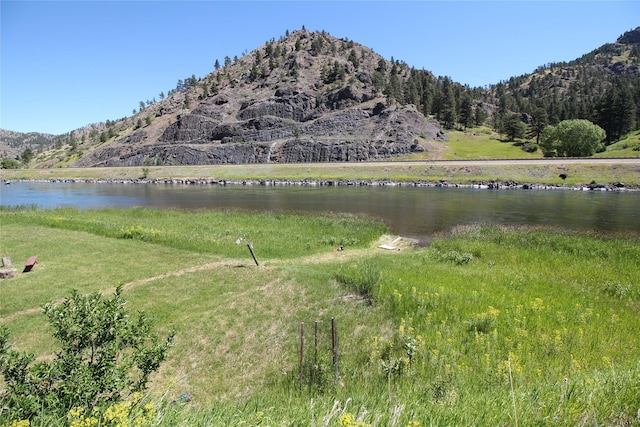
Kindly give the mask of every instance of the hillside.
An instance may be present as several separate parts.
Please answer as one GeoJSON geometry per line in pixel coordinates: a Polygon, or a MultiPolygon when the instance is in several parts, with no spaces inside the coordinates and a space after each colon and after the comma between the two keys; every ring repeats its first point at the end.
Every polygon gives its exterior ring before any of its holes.
{"type": "Polygon", "coordinates": [[[408,66],[398,67],[383,59],[368,48],[350,41],[337,39],[327,34],[299,30],[277,41],[272,40],[245,56],[231,61],[228,57],[223,66],[202,79],[188,78],[165,99],[146,107],[131,119],[114,125],[118,136],[76,161],[76,166],[125,166],[187,164],[282,163],[374,160],[432,149],[434,142],[446,139],[437,122],[426,118],[412,105],[403,105],[384,95],[384,85],[375,83],[375,79],[387,79],[384,69],[391,70],[389,78],[401,80],[408,78],[408,66]]]}
{"type": "MultiPolygon", "coordinates": [[[[568,119],[587,119],[601,126],[607,133],[607,146],[640,127],[640,33],[639,27],[625,33],[615,41],[569,62],[544,64],[531,73],[483,88],[471,88],[424,70],[418,70],[399,60],[386,60],[369,48],[347,39],[338,39],[325,32],[313,32],[302,29],[273,40],[240,57],[227,58],[205,77],[192,76],[179,81],[166,95],[162,91],[159,101],[147,101],[130,117],[89,126],[58,137],[50,149],[36,159],[36,167],[71,166],[127,166],[370,161],[422,153],[423,158],[439,158],[446,147],[447,131],[489,126],[498,136],[507,134],[507,122],[514,117],[525,123],[529,139],[535,141],[544,126],[568,119]]],[[[636,142],[625,151],[634,153],[636,142]]]]}
{"type": "Polygon", "coordinates": [[[6,158],[15,159],[19,157],[24,150],[28,148],[35,152],[52,148],[56,137],[53,135],[31,132],[32,133],[24,133],[16,132],[0,129],[0,158],[6,158]]]}
{"type": "Polygon", "coordinates": [[[626,133],[640,128],[640,26],[634,30],[626,32],[613,43],[606,44],[570,62],[550,63],[540,67],[533,73],[509,79],[490,88],[487,100],[503,109],[534,116],[537,109],[545,112],[549,123],[556,123],[562,120],[584,118],[596,123],[607,132],[607,144],[620,140],[626,133]]]}

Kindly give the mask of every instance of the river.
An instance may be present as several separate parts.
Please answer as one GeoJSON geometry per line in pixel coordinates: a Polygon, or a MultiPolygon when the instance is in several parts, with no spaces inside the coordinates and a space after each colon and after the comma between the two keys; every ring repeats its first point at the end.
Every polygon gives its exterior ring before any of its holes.
{"type": "Polygon", "coordinates": [[[128,207],[141,206],[159,208],[200,209],[237,209],[255,211],[310,213],[332,212],[366,214],[382,219],[394,234],[416,237],[424,237],[465,224],[542,225],[578,230],[640,234],[640,192],[583,191],[563,190],[495,190],[464,188],[387,187],[381,186],[336,187],[204,185],[83,183],[41,182],[15,182],[0,186],[0,206],[36,205],[44,209],[71,206],[83,209],[106,207],[128,207]]]}

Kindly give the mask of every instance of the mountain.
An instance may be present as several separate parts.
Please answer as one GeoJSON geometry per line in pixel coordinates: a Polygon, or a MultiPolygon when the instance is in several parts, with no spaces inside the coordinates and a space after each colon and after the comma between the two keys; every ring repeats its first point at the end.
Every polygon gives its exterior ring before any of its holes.
{"type": "Polygon", "coordinates": [[[498,105],[499,109],[532,115],[537,109],[541,109],[546,113],[549,123],[554,124],[566,119],[588,119],[602,127],[607,132],[607,143],[617,141],[627,133],[640,127],[640,27],[622,34],[614,43],[606,44],[571,62],[551,63],[540,67],[533,73],[511,78],[507,81],[493,86],[483,97],[488,103],[498,105]]]}
{"type": "Polygon", "coordinates": [[[35,152],[50,149],[53,145],[56,137],[53,135],[33,132],[29,133],[24,133],[16,132],[0,129],[0,158],[4,158],[17,159],[25,149],[29,149],[35,152]]]}
{"type": "Polygon", "coordinates": [[[531,73],[483,88],[472,88],[393,59],[386,60],[369,48],[347,39],[338,39],[325,32],[306,31],[303,27],[276,40],[272,39],[250,53],[233,59],[228,57],[204,78],[187,77],[158,101],[143,103],[133,116],[85,127],[58,137],[53,148],[39,158],[38,167],[65,166],[127,166],[358,161],[375,160],[421,152],[439,152],[447,138],[445,130],[487,125],[503,135],[514,117],[528,124],[531,138],[545,125],[576,118],[587,119],[605,128],[608,145],[640,127],[640,27],[625,33],[613,43],[606,44],[573,61],[545,64],[531,73]]]}
{"type": "Polygon", "coordinates": [[[387,79],[406,80],[411,72],[407,65],[400,66],[385,60],[368,48],[348,40],[338,39],[324,32],[309,32],[302,29],[277,40],[272,40],[242,58],[226,59],[224,65],[202,79],[190,78],[180,82],[167,98],[144,108],[135,117],[113,125],[117,137],[87,154],[76,162],[76,166],[131,166],[184,164],[275,163],[352,161],[374,160],[426,150],[435,149],[434,141],[445,141],[446,137],[436,120],[427,118],[412,105],[405,105],[384,94],[385,85],[376,81],[387,79]]]}

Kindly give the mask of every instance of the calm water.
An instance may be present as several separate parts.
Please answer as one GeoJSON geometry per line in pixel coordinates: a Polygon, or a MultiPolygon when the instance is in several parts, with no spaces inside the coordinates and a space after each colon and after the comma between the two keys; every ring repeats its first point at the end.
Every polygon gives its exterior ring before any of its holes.
{"type": "Polygon", "coordinates": [[[237,209],[282,212],[321,212],[362,213],[381,218],[389,225],[391,232],[407,236],[427,236],[460,224],[545,225],[564,227],[572,229],[640,233],[640,192],[547,191],[396,187],[301,187],[186,185],[130,184],[28,183],[13,183],[0,186],[0,206],[35,205],[45,208],[72,206],[82,209],[104,207],[132,207],[137,206],[192,209],[237,209]]]}

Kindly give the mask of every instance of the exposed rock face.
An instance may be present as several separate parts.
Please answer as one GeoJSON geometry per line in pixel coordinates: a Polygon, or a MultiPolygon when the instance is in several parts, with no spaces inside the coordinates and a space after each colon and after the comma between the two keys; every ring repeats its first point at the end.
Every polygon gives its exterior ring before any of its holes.
{"type": "MultiPolygon", "coordinates": [[[[155,107],[155,123],[136,130],[86,155],[77,162],[76,166],[121,166],[265,163],[332,162],[346,162],[375,160],[427,150],[447,138],[435,120],[428,120],[411,104],[404,106],[383,94],[383,87],[375,87],[373,75],[384,60],[367,48],[319,33],[298,32],[276,44],[280,54],[273,54],[273,46],[259,48],[250,55],[213,73],[185,92],[174,94],[155,107]],[[358,51],[359,61],[347,60],[348,46],[358,51]]],[[[409,77],[409,69],[404,69],[404,79],[409,77]]]]}
{"type": "Polygon", "coordinates": [[[624,62],[619,61],[609,66],[608,69],[615,74],[625,74],[635,76],[640,76],[640,69],[637,64],[627,64],[624,62]]]}
{"type": "Polygon", "coordinates": [[[640,42],[640,27],[638,27],[633,30],[632,30],[625,32],[622,36],[618,38],[617,43],[626,44],[639,44],[640,42]]]}
{"type": "MultiPolygon", "coordinates": [[[[115,166],[225,164],[265,163],[337,162],[369,161],[423,151],[429,148],[429,140],[444,140],[445,136],[436,121],[426,119],[413,108],[383,108],[378,104],[365,109],[355,108],[340,110],[303,122],[267,115],[231,123],[225,123],[214,115],[204,116],[194,112],[180,117],[177,121],[166,128],[156,144],[137,145],[145,136],[141,130],[122,139],[122,145],[105,148],[84,159],[92,158],[92,166],[115,166]]],[[[274,104],[276,111],[285,115],[298,114],[305,109],[294,109],[287,103],[261,102],[259,108],[269,109],[274,104]]]]}

